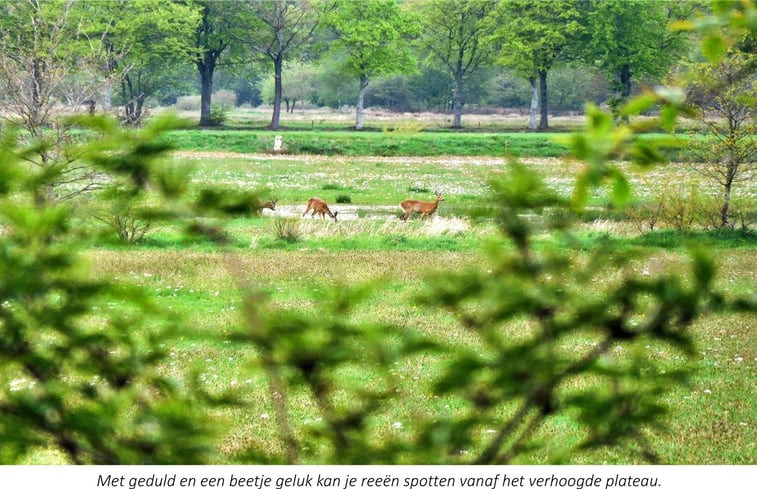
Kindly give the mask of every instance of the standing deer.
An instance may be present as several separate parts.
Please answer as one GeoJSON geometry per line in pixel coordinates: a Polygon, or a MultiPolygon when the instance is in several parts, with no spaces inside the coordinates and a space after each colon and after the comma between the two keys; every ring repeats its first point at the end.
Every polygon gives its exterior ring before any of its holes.
{"type": "Polygon", "coordinates": [[[421,219],[427,216],[432,216],[436,211],[440,201],[445,200],[440,192],[436,192],[436,200],[432,202],[408,199],[401,202],[400,205],[404,212],[400,219],[406,222],[411,213],[421,213],[421,219]]]}
{"type": "Polygon", "coordinates": [[[270,200],[266,202],[260,204],[259,208],[262,212],[262,209],[269,209],[273,211],[275,211],[275,207],[277,202],[279,199],[278,198],[276,199],[270,200]]]}
{"type": "Polygon", "coordinates": [[[320,215],[323,220],[324,215],[328,214],[336,223],[337,219],[337,212],[332,213],[325,202],[319,198],[314,197],[309,199],[307,203],[307,207],[305,211],[302,215],[304,217],[308,212],[312,210],[311,217],[315,217],[316,213],[320,215]]]}

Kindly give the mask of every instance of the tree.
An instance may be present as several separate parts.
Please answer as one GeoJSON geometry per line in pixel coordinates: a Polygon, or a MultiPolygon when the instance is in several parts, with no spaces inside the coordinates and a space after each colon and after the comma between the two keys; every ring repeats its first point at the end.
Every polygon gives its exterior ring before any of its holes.
{"type": "Polygon", "coordinates": [[[363,128],[365,92],[371,78],[377,76],[384,76],[408,70],[416,66],[408,41],[419,33],[419,25],[413,16],[402,10],[396,0],[340,0],[334,10],[326,14],[324,20],[327,27],[336,37],[329,47],[332,54],[341,53],[345,54],[342,72],[359,78],[359,88],[356,105],[356,131],[363,128]]]}
{"type": "MultiPolygon", "coordinates": [[[[316,73],[314,65],[299,62],[295,63],[286,64],[286,71],[292,74],[282,81],[281,92],[281,96],[284,102],[288,113],[292,113],[298,100],[303,102],[308,101],[312,98],[316,91],[316,73]]],[[[275,76],[270,76],[264,80],[261,89],[262,95],[266,102],[273,102],[275,98],[275,76]]]]}
{"type": "Polygon", "coordinates": [[[715,181],[722,189],[722,199],[719,213],[720,227],[733,227],[729,212],[734,184],[753,181],[757,167],[757,141],[754,136],[757,113],[754,95],[757,91],[757,76],[754,71],[746,68],[754,65],[757,55],[733,50],[717,63],[704,63],[693,66],[690,73],[691,82],[688,87],[687,101],[695,108],[695,118],[703,128],[692,139],[689,153],[693,160],[692,167],[707,178],[715,181]]]}
{"type": "Polygon", "coordinates": [[[73,1],[42,2],[32,1],[8,3],[0,7],[0,25],[2,32],[0,39],[0,78],[2,82],[3,108],[12,115],[33,138],[40,138],[43,130],[50,122],[56,92],[76,70],[76,65],[73,61],[74,48],[71,40],[78,35],[73,1]]]}
{"type": "Polygon", "coordinates": [[[211,102],[213,90],[213,80],[215,71],[218,66],[223,55],[236,47],[239,35],[233,31],[238,26],[236,21],[239,13],[238,5],[234,2],[230,2],[206,0],[195,0],[195,4],[199,7],[201,16],[195,31],[193,51],[195,55],[194,61],[198,71],[201,89],[200,117],[199,126],[206,126],[211,125],[211,102]]]}
{"type": "Polygon", "coordinates": [[[146,100],[164,87],[177,81],[175,74],[182,66],[187,65],[195,58],[194,54],[193,40],[200,18],[200,11],[195,5],[155,0],[136,0],[122,3],[105,3],[110,9],[107,14],[111,34],[106,38],[112,52],[124,54],[109,64],[119,78],[120,84],[120,102],[124,107],[126,123],[134,125],[141,123],[145,115],[144,108],[146,100]]]}
{"type": "Polygon", "coordinates": [[[496,3],[494,0],[431,0],[420,5],[419,14],[424,20],[424,27],[421,41],[423,48],[429,52],[432,58],[442,63],[454,81],[453,111],[454,115],[453,128],[460,128],[464,101],[464,85],[467,79],[473,75],[483,63],[488,62],[493,51],[493,47],[485,34],[489,27],[485,21],[486,17],[492,12],[496,3]]]}
{"type": "Polygon", "coordinates": [[[88,36],[82,28],[86,14],[81,5],[71,0],[59,0],[47,2],[32,0],[25,2],[10,2],[0,6],[0,102],[3,120],[22,128],[22,137],[40,142],[35,152],[26,156],[30,166],[48,175],[47,185],[38,188],[37,203],[68,199],[97,186],[94,173],[67,149],[70,143],[67,128],[60,123],[53,110],[58,97],[65,98],[72,107],[81,106],[85,101],[93,100],[108,76],[99,76],[103,52],[101,38],[88,36]]]}
{"type": "Polygon", "coordinates": [[[659,78],[665,74],[675,61],[679,60],[686,48],[686,38],[679,32],[671,31],[668,27],[671,22],[682,18],[691,13],[696,4],[688,2],[631,0],[590,0],[584,17],[587,29],[587,35],[580,44],[581,56],[587,64],[598,66],[605,71],[612,82],[617,94],[612,106],[617,107],[627,100],[631,93],[633,78],[647,76],[659,78]]]}
{"type": "Polygon", "coordinates": [[[268,58],[273,62],[274,74],[274,87],[273,110],[270,127],[275,130],[279,128],[282,97],[282,77],[284,62],[293,52],[311,39],[319,21],[319,14],[311,0],[303,0],[295,2],[284,0],[273,0],[263,1],[251,0],[250,8],[257,21],[255,27],[249,30],[253,34],[246,40],[253,50],[268,58]]]}
{"type": "Polygon", "coordinates": [[[536,112],[540,107],[540,117],[538,129],[548,129],[548,103],[547,74],[568,45],[576,39],[583,29],[578,21],[580,15],[575,2],[571,0],[538,1],[524,0],[505,0],[498,5],[494,18],[495,22],[493,41],[501,45],[497,60],[501,65],[515,70],[529,81],[532,91],[529,128],[536,129],[536,112]],[[537,78],[539,84],[537,93],[537,78]]]}

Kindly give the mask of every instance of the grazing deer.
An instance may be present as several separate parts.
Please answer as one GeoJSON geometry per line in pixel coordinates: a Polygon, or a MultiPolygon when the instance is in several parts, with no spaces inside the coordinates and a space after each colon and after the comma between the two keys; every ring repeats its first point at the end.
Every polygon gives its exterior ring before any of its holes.
{"type": "Polygon", "coordinates": [[[421,213],[421,219],[427,216],[432,216],[436,211],[440,201],[445,200],[440,192],[436,192],[436,201],[431,202],[408,199],[401,202],[400,205],[404,212],[400,219],[406,222],[411,213],[421,213]]]}
{"type": "Polygon", "coordinates": [[[337,219],[337,212],[331,212],[327,205],[323,200],[319,198],[314,197],[309,199],[307,203],[307,207],[305,211],[302,215],[304,217],[308,212],[312,210],[311,217],[315,217],[316,213],[320,215],[323,220],[324,215],[328,214],[336,223],[337,219]]]}
{"type": "Polygon", "coordinates": [[[269,209],[273,211],[275,211],[275,207],[277,202],[279,199],[278,198],[276,199],[270,200],[266,202],[260,204],[259,208],[262,212],[262,209],[269,209]]]}

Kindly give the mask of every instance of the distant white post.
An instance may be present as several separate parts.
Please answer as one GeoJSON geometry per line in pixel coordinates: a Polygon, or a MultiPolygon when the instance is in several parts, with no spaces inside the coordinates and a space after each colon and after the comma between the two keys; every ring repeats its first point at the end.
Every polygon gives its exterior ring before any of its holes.
{"type": "Polygon", "coordinates": [[[274,140],[274,144],[273,151],[277,152],[281,151],[282,143],[282,136],[280,135],[276,135],[274,140]]]}

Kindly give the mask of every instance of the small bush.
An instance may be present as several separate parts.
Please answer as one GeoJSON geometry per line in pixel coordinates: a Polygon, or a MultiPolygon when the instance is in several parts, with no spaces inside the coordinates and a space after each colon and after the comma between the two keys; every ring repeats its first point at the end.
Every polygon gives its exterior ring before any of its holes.
{"type": "MultiPolygon", "coordinates": [[[[720,229],[722,222],[720,214],[722,202],[718,196],[702,193],[695,185],[687,189],[673,188],[667,188],[659,190],[651,196],[649,201],[637,203],[626,210],[629,218],[641,232],[665,228],[672,228],[679,232],[695,230],[711,230],[720,229]]],[[[730,212],[735,225],[740,225],[742,229],[747,229],[754,218],[753,213],[754,204],[749,200],[733,199],[730,212]]]]}
{"type": "Polygon", "coordinates": [[[297,219],[287,218],[277,218],[272,220],[272,227],[277,239],[286,242],[293,243],[301,241],[302,237],[302,232],[300,228],[300,224],[297,219]]]}
{"type": "Polygon", "coordinates": [[[209,121],[208,121],[211,126],[219,126],[227,120],[228,114],[228,109],[226,106],[213,104],[211,106],[209,121]]]}
{"type": "Polygon", "coordinates": [[[351,197],[348,195],[340,195],[336,197],[336,202],[339,203],[351,203],[351,197]]]}
{"type": "Polygon", "coordinates": [[[432,191],[426,187],[412,185],[406,189],[410,192],[421,193],[429,193],[432,191]]]}
{"type": "Polygon", "coordinates": [[[139,218],[131,206],[119,206],[117,205],[112,208],[107,210],[95,211],[93,217],[98,221],[106,225],[111,231],[115,233],[119,240],[124,243],[135,244],[143,240],[144,236],[150,230],[150,223],[139,218]]]}

